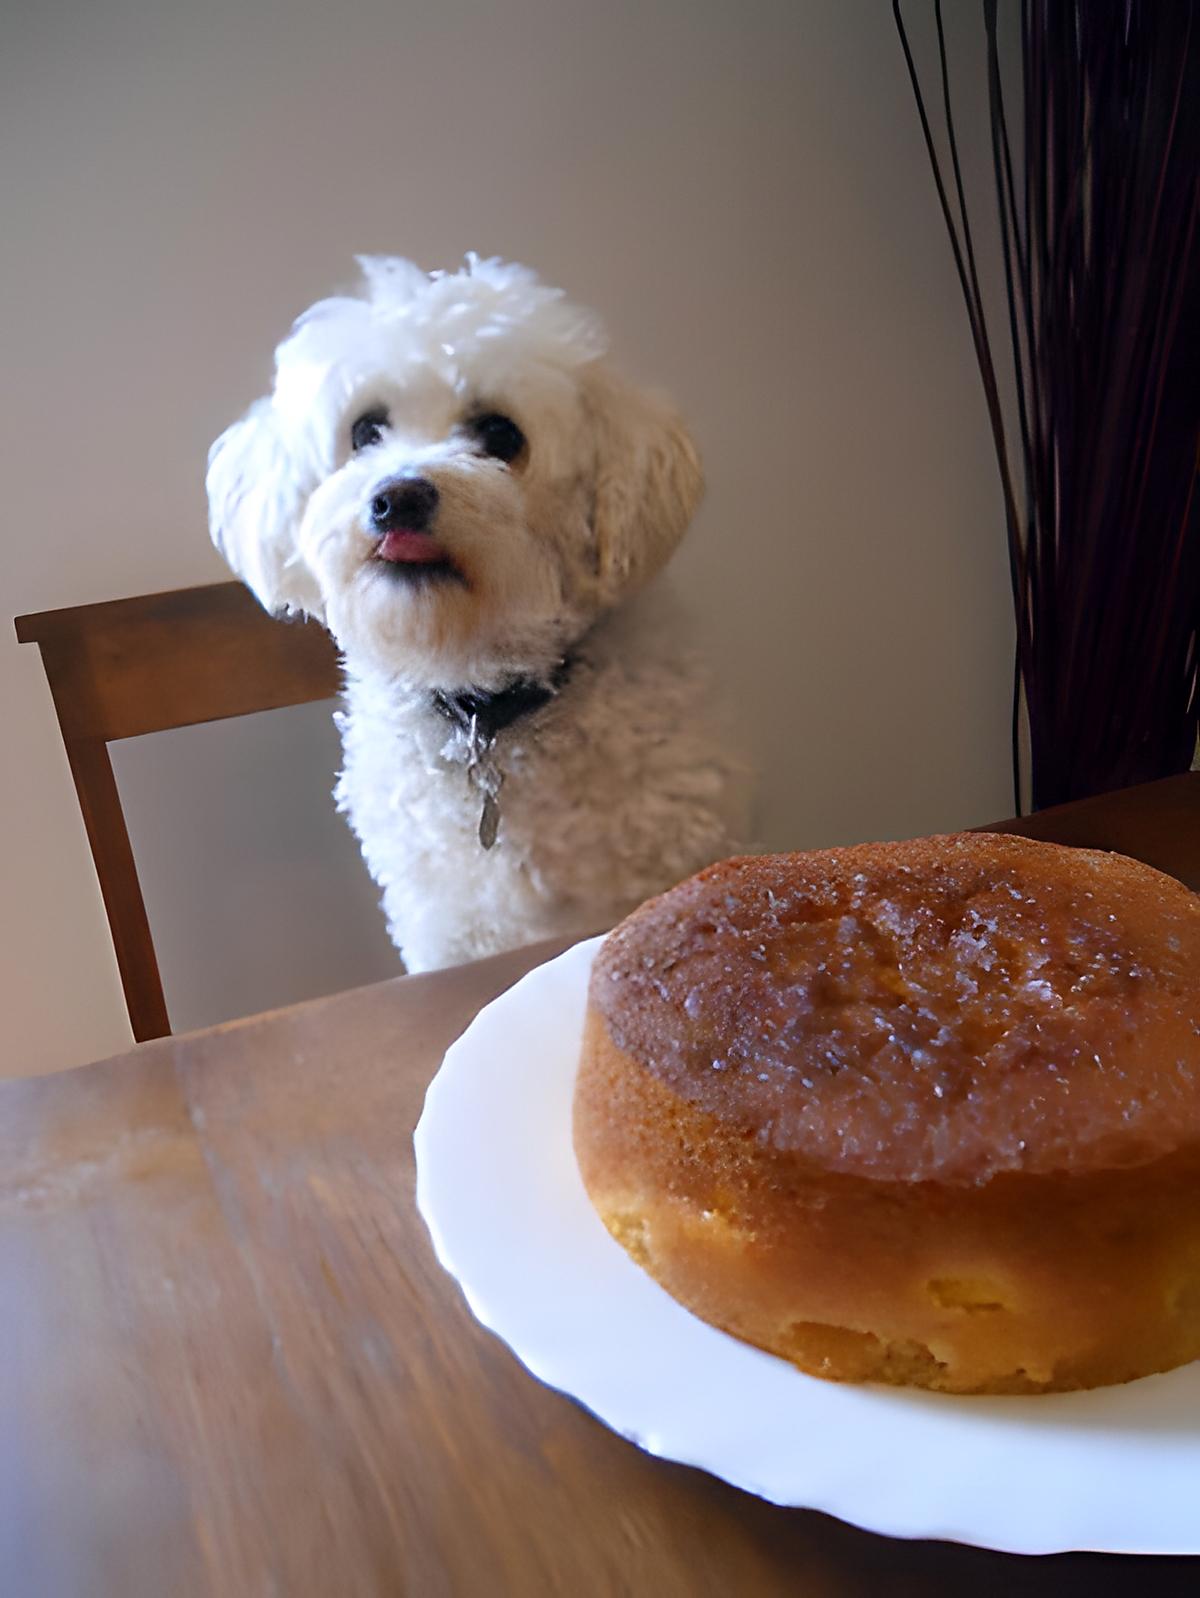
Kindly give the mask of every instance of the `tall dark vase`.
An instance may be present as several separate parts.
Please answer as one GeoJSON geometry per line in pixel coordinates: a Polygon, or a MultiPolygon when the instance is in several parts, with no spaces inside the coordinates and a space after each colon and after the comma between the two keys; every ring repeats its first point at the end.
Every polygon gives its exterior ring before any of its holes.
{"type": "Polygon", "coordinates": [[[934,6],[945,159],[940,155],[898,0],[894,10],[962,286],[987,399],[1005,504],[1016,628],[1013,758],[1019,804],[1022,780],[1018,726],[1022,706],[1027,720],[1034,808],[1176,773],[1189,767],[1197,746],[1200,606],[1200,0],[1014,0],[983,0],[994,174],[1007,298],[999,317],[1012,348],[1017,391],[1010,398],[999,378],[979,278],[958,151],[940,0],[934,6]],[[1019,29],[1019,92],[1010,88],[1001,69],[999,27],[1019,29]]]}

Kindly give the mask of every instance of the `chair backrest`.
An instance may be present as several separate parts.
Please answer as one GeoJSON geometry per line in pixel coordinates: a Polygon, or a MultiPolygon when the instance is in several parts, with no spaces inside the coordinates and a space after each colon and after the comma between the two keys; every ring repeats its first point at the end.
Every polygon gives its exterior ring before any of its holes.
{"type": "Polygon", "coordinates": [[[21,616],[15,622],[18,640],[39,645],[77,793],[111,931],[133,1034],[138,1041],[169,1034],[170,1024],[141,889],[107,747],[114,740],[335,697],[340,687],[338,659],[331,637],[315,622],[273,620],[240,583],[231,582],[21,616]]]}

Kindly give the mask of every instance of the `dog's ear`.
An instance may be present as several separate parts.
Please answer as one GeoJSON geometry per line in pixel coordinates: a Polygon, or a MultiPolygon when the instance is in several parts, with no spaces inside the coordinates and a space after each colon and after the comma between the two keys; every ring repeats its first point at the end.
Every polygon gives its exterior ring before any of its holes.
{"type": "Polygon", "coordinates": [[[296,535],[308,494],[316,485],[306,468],[290,453],[271,400],[263,398],[219,437],[210,450],[206,482],[212,539],[234,572],[249,586],[264,607],[273,612],[302,612],[323,621],[323,605],[317,582],[298,554],[296,535]]]}
{"type": "Polygon", "coordinates": [[[602,603],[613,603],[651,579],[665,564],[682,537],[700,501],[704,485],[698,453],[681,420],[669,403],[622,380],[601,363],[587,370],[583,389],[596,439],[596,467],[592,529],[595,541],[595,561],[602,603]]]}

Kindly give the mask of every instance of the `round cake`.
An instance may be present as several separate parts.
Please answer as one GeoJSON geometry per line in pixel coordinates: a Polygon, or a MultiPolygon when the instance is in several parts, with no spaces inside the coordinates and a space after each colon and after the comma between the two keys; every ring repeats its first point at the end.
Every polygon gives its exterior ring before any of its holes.
{"type": "Polygon", "coordinates": [[[575,1151],[588,1193],[611,1233],[672,1295],[704,1319],[817,1375],[970,1392],[1035,1392],[1099,1386],[1170,1368],[1200,1356],[1200,900],[1177,881],[1129,858],[995,834],[962,835],[721,862],[641,907],[606,939],[593,968],[574,1110],[575,1151]]]}

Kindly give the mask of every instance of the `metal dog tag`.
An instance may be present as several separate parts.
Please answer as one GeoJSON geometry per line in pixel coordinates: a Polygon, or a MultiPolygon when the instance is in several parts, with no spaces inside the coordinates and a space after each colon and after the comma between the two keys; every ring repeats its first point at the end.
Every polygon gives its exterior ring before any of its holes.
{"type": "Polygon", "coordinates": [[[500,818],[500,809],[498,801],[491,793],[485,795],[481,815],[479,829],[479,841],[484,850],[490,850],[496,842],[500,818]]]}
{"type": "Polygon", "coordinates": [[[482,794],[482,806],[478,832],[479,843],[484,850],[490,850],[496,843],[500,821],[499,793],[503,782],[503,775],[490,756],[494,741],[480,735],[477,722],[473,720],[470,732],[470,753],[467,769],[468,780],[477,793],[482,794]]]}

